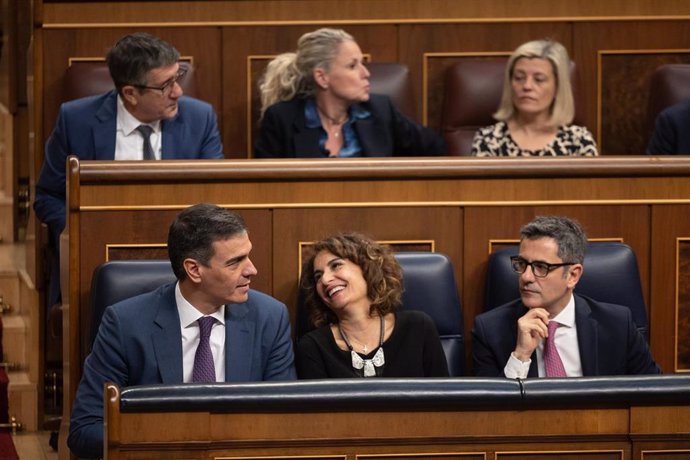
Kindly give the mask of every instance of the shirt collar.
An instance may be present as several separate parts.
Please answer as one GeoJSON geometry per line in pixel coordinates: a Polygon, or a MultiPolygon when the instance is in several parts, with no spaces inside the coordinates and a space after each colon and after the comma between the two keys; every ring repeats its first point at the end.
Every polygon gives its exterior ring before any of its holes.
{"type": "Polygon", "coordinates": [[[565,307],[559,314],[555,316],[552,320],[558,322],[562,326],[572,328],[575,324],[575,303],[574,296],[571,291],[570,299],[565,307]]]}
{"type": "Polygon", "coordinates": [[[209,315],[204,315],[185,299],[181,292],[178,281],[175,287],[175,295],[177,307],[180,319],[180,324],[183,329],[192,326],[200,318],[204,316],[209,316],[213,317],[222,324],[225,324],[225,305],[221,305],[219,309],[215,312],[209,315]]]}
{"type": "Polygon", "coordinates": [[[145,124],[153,128],[154,132],[155,133],[159,134],[161,129],[161,124],[160,120],[149,123],[143,123],[136,119],[126,108],[120,95],[118,93],[117,100],[117,129],[122,131],[125,136],[128,136],[134,132],[138,126],[145,124]]]}
{"type": "MultiPolygon", "coordinates": [[[[305,119],[305,126],[308,128],[318,128],[322,126],[314,97],[306,99],[304,111],[305,119]]],[[[348,119],[347,124],[349,124],[353,121],[369,118],[372,114],[359,104],[352,104],[348,111],[348,119]]]]}

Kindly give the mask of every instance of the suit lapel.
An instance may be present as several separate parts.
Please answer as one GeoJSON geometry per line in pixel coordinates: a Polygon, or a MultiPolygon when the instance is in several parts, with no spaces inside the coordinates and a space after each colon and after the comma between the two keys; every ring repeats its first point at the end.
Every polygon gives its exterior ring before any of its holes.
{"type": "MultiPolygon", "coordinates": [[[[180,123],[179,118],[179,112],[172,120],[161,120],[161,130],[162,134],[161,147],[162,151],[161,156],[162,159],[176,159],[179,152],[183,150],[184,140],[184,130],[182,126],[176,126],[180,123]]],[[[201,153],[199,152],[186,152],[189,153],[201,153]]]]}
{"type": "Polygon", "coordinates": [[[296,126],[296,132],[294,136],[294,148],[296,153],[300,155],[300,157],[315,157],[319,158],[324,156],[319,147],[319,129],[307,128],[302,125],[302,127],[296,126]]]}
{"type": "Polygon", "coordinates": [[[385,142],[386,137],[382,134],[383,130],[379,129],[378,124],[374,117],[370,116],[369,118],[357,120],[354,124],[355,129],[358,135],[359,140],[363,150],[363,156],[374,157],[387,156],[391,154],[390,149],[392,147],[385,142]]]}
{"type": "Polygon", "coordinates": [[[597,348],[598,338],[597,330],[598,324],[595,320],[590,317],[591,310],[586,301],[575,294],[575,316],[581,364],[583,373],[583,376],[593,376],[598,375],[598,359],[599,353],[597,348]]]}
{"type": "Polygon", "coordinates": [[[159,371],[163,384],[183,383],[183,371],[180,321],[177,309],[174,292],[175,286],[174,283],[160,296],[159,310],[154,323],[159,327],[152,334],[153,345],[159,371]]]}
{"type": "Polygon", "coordinates": [[[116,132],[117,126],[116,122],[117,116],[117,93],[113,90],[105,99],[103,104],[98,110],[95,115],[99,123],[94,125],[93,129],[94,143],[94,154],[93,159],[98,160],[114,160],[115,156],[116,132]]]}
{"type": "Polygon", "coordinates": [[[251,374],[251,366],[253,359],[254,345],[254,328],[251,320],[247,319],[248,308],[246,304],[227,304],[225,310],[226,329],[225,364],[225,379],[227,382],[234,381],[246,381],[253,380],[251,374]]]}

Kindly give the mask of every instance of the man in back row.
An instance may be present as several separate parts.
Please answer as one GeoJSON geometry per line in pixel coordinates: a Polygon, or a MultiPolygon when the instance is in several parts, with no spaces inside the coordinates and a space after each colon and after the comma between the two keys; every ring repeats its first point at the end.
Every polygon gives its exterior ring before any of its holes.
{"type": "Polygon", "coordinates": [[[520,298],[477,316],[472,330],[474,371],[477,376],[518,378],[535,377],[570,377],[661,373],[650,352],[645,339],[634,324],[630,309],[624,306],[602,303],[587,297],[572,293],[583,272],[583,263],[587,239],[578,222],[562,217],[547,216],[537,218],[522,228],[519,255],[511,259],[512,267],[519,276],[520,298]]]}
{"type": "Polygon", "coordinates": [[[119,302],[105,311],[91,352],[84,362],[83,376],[79,385],[71,415],[68,445],[77,456],[95,459],[103,455],[103,387],[106,380],[122,386],[149,384],[164,384],[290,380],[296,378],[288,312],[286,306],[269,296],[250,289],[250,284],[257,271],[249,257],[252,247],[244,221],[238,214],[211,204],[199,204],[182,211],[170,226],[168,238],[168,253],[177,281],[150,292],[119,302]]]}
{"type": "MultiPolygon", "coordinates": [[[[180,83],[186,74],[179,64],[179,52],[169,43],[145,33],[135,33],[121,38],[108,53],[106,59],[115,89],[103,94],[70,101],[62,105],[53,131],[45,146],[45,158],[36,187],[35,211],[38,218],[49,226],[51,240],[57,249],[59,236],[65,226],[66,160],[68,155],[75,155],[84,160],[148,160],[171,159],[222,159],[223,153],[215,114],[210,104],[183,95],[180,83]]],[[[52,302],[57,301],[57,285],[51,292],[52,302]]],[[[58,272],[54,266],[52,283],[57,280],[58,272]]]]}

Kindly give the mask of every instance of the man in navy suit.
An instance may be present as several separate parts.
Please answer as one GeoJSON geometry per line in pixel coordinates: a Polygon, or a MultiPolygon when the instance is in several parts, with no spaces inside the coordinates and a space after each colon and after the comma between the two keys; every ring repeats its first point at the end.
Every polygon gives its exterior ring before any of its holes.
{"type": "Polygon", "coordinates": [[[285,305],[267,295],[250,289],[251,279],[257,272],[249,257],[252,247],[244,221],[234,212],[209,204],[197,204],[181,212],[169,228],[168,251],[172,267],[178,281],[108,307],[104,314],[91,352],[86,359],[71,416],[68,445],[76,456],[91,458],[103,456],[103,385],[107,380],[122,386],[149,384],[176,384],[205,381],[198,379],[197,355],[202,343],[201,323],[210,316],[212,324],[206,344],[210,348],[213,362],[210,381],[231,382],[291,380],[296,378],[288,312],[285,305]]]}
{"type": "Polygon", "coordinates": [[[690,112],[690,101],[685,101],[668,108],[661,112],[656,119],[654,132],[647,148],[647,154],[653,155],[670,154],[679,154],[683,155],[690,154],[690,112]]]}
{"type": "MultiPolygon", "coordinates": [[[[210,104],[184,96],[179,83],[186,72],[180,68],[178,51],[167,42],[145,33],[135,33],[124,37],[107,53],[106,60],[116,89],[103,94],[67,102],[62,105],[54,129],[45,146],[45,158],[36,187],[35,211],[38,218],[48,225],[54,247],[58,247],[58,238],[65,226],[66,162],[67,155],[75,155],[84,160],[202,159],[222,159],[223,152],[214,111],[210,104]],[[142,125],[151,130],[148,141],[150,148],[147,156],[145,135],[139,130],[142,125]]],[[[52,301],[57,301],[57,284],[51,293],[52,301]]]]}
{"type": "Polygon", "coordinates": [[[511,259],[513,269],[519,274],[520,298],[477,316],[472,330],[474,372],[478,376],[518,378],[559,376],[564,377],[639,374],[656,374],[662,372],[652,358],[646,342],[633,322],[630,310],[624,306],[598,302],[585,296],[574,295],[573,291],[583,272],[583,263],[587,239],[578,223],[565,217],[545,216],[537,218],[522,228],[519,255],[511,259]],[[548,373],[545,358],[547,345],[557,350],[560,372],[548,373]],[[553,342],[549,345],[549,330],[554,330],[553,342]]]}

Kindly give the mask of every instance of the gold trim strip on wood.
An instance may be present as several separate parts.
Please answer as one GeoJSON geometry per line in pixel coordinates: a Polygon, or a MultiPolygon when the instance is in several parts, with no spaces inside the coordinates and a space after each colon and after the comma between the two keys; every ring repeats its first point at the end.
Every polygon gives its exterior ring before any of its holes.
{"type": "Polygon", "coordinates": [[[535,450],[513,451],[495,451],[496,460],[498,460],[500,456],[515,456],[533,455],[538,456],[542,455],[565,454],[599,454],[606,453],[619,454],[622,460],[624,457],[624,450],[620,449],[594,449],[590,450],[575,449],[571,450],[535,450]]]}
{"type": "MultiPolygon", "coordinates": [[[[90,57],[86,56],[84,57],[68,57],[68,67],[70,67],[73,63],[78,62],[105,62],[105,56],[90,57]]],[[[180,56],[178,61],[187,62],[194,66],[194,56],[180,56]]]]}
{"type": "Polygon", "coordinates": [[[104,23],[100,22],[88,23],[43,23],[42,29],[84,29],[107,28],[171,28],[194,27],[255,27],[315,25],[319,26],[338,25],[383,25],[398,24],[402,25],[469,24],[484,24],[570,22],[574,23],[597,22],[628,22],[641,21],[645,22],[658,21],[685,21],[690,20],[690,15],[660,15],[658,16],[612,16],[572,17],[516,17],[494,18],[413,18],[376,19],[306,20],[262,21],[251,20],[245,21],[196,21],[146,22],[104,23]]]}
{"type": "Polygon", "coordinates": [[[150,243],[140,244],[142,243],[136,244],[128,243],[124,244],[114,243],[109,243],[105,245],[105,262],[109,262],[109,251],[112,247],[113,249],[118,248],[167,248],[167,243],[150,243]]]}
{"type": "Polygon", "coordinates": [[[487,51],[483,52],[426,52],[422,54],[422,124],[427,127],[428,123],[428,97],[429,93],[428,86],[428,73],[429,59],[434,58],[461,57],[502,57],[511,55],[513,51],[500,51],[494,52],[487,51]]]}
{"type": "Polygon", "coordinates": [[[450,451],[446,452],[440,451],[442,452],[422,452],[400,453],[372,454],[355,454],[355,459],[387,459],[389,458],[400,459],[424,457],[446,457],[450,456],[457,457],[481,456],[486,460],[486,452],[450,451]]]}
{"type": "MultiPolygon", "coordinates": [[[[382,202],[306,203],[308,202],[274,203],[226,204],[219,203],[218,206],[233,209],[278,209],[311,208],[344,208],[348,207],[357,208],[384,207],[490,207],[509,206],[513,207],[522,206],[580,206],[603,205],[649,205],[672,204],[690,204],[690,199],[657,199],[653,200],[641,199],[632,199],[630,200],[570,200],[506,201],[485,202],[481,201],[436,201],[382,202]]],[[[167,210],[184,209],[196,203],[160,205],[84,205],[79,207],[79,212],[123,211],[134,210],[167,210]]]]}

